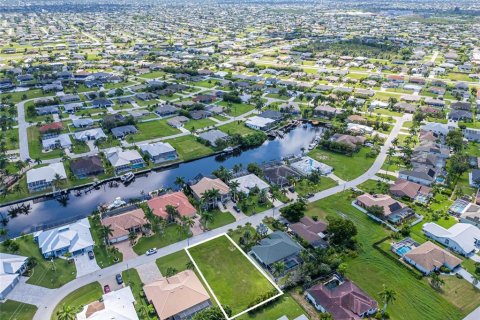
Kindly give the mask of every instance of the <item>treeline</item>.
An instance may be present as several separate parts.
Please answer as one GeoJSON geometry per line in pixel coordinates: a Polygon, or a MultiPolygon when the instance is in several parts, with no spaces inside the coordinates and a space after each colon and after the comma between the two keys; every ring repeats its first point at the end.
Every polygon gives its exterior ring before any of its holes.
{"type": "Polygon", "coordinates": [[[324,139],[319,142],[319,146],[323,149],[351,156],[351,155],[357,150],[351,146],[346,144],[328,140],[324,139]]]}

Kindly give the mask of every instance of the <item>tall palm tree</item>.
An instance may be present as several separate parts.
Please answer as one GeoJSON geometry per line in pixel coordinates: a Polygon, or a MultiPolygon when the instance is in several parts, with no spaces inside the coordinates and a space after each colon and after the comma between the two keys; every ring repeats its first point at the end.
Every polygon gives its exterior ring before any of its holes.
{"type": "Polygon", "coordinates": [[[168,221],[171,222],[175,221],[176,218],[180,216],[180,214],[176,207],[171,205],[167,205],[165,208],[166,211],[168,216],[168,221]]]}
{"type": "Polygon", "coordinates": [[[431,277],[431,285],[436,289],[440,289],[445,283],[445,281],[435,272],[433,272],[430,277],[431,277]]]}
{"type": "Polygon", "coordinates": [[[101,233],[104,239],[105,239],[105,243],[108,243],[108,240],[109,236],[112,236],[114,231],[111,226],[112,225],[103,225],[101,228],[101,233]]]}
{"type": "Polygon", "coordinates": [[[137,236],[135,232],[131,231],[128,236],[129,240],[131,245],[133,245],[134,241],[135,241],[137,236]]]}
{"type": "Polygon", "coordinates": [[[184,188],[184,187],[186,183],[184,177],[179,176],[177,177],[176,178],[174,184],[178,186],[180,188],[184,188]]]}
{"type": "Polygon", "coordinates": [[[238,181],[231,181],[229,184],[229,186],[233,195],[234,200],[236,201],[237,196],[238,192],[238,188],[240,185],[238,181]]]}
{"type": "Polygon", "coordinates": [[[273,273],[275,277],[280,277],[278,276],[282,275],[286,268],[286,267],[285,263],[281,261],[278,261],[272,264],[273,272],[273,273]]]}
{"type": "Polygon", "coordinates": [[[384,304],[383,309],[383,313],[387,312],[386,311],[387,306],[389,303],[393,303],[396,299],[396,294],[395,290],[389,288],[384,285],[383,284],[383,289],[379,294],[384,304]]]}
{"type": "Polygon", "coordinates": [[[52,184],[56,190],[58,188],[62,185],[62,176],[61,178],[60,174],[56,173],[54,176],[54,178],[52,182],[52,184]]]}
{"type": "Polygon", "coordinates": [[[67,305],[63,305],[61,309],[56,312],[57,318],[59,320],[76,320],[76,310],[71,306],[67,305]]]}
{"type": "Polygon", "coordinates": [[[208,223],[213,222],[214,218],[212,212],[206,211],[205,211],[201,213],[201,220],[206,230],[207,228],[208,230],[208,223]]]}

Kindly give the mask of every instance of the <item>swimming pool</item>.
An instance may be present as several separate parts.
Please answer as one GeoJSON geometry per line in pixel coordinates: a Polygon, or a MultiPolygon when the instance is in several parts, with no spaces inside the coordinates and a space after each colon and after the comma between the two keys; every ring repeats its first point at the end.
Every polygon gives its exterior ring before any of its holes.
{"type": "Polygon", "coordinates": [[[412,248],[408,246],[404,246],[406,245],[402,246],[396,249],[396,253],[401,256],[403,256],[408,253],[408,252],[412,250],[412,248]]]}

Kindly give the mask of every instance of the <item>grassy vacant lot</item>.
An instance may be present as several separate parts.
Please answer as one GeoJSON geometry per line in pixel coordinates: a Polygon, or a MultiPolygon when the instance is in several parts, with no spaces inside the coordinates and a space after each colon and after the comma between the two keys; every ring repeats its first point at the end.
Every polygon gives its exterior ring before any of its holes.
{"type": "MultiPolygon", "coordinates": [[[[234,116],[235,117],[241,115],[254,109],[254,106],[252,105],[242,103],[238,104],[236,103],[232,103],[231,105],[231,109],[227,112],[230,116],[234,116]]],[[[228,102],[222,101],[219,103],[218,104],[224,107],[228,107],[230,105],[227,103],[228,102]]]]}
{"type": "Polygon", "coordinates": [[[171,144],[176,150],[180,158],[185,161],[208,155],[213,153],[212,149],[198,142],[194,136],[189,135],[185,136],[179,137],[167,140],[167,142],[171,144]]]}
{"type": "Polygon", "coordinates": [[[59,304],[55,308],[52,314],[52,320],[58,319],[56,315],[57,311],[61,309],[63,305],[70,306],[78,310],[77,312],[81,311],[81,308],[86,305],[100,299],[103,293],[102,288],[99,282],[93,282],[78,289],[74,291],[61,300],[59,304]]]}
{"type": "Polygon", "coordinates": [[[173,268],[179,272],[183,271],[187,269],[187,264],[190,260],[187,254],[184,250],[181,250],[176,252],[160,258],[156,260],[157,266],[162,274],[166,274],[168,268],[173,268]]]}
{"type": "Polygon", "coordinates": [[[155,234],[151,236],[147,237],[142,237],[132,249],[139,255],[145,254],[146,251],[151,248],[159,248],[164,247],[173,243],[186,239],[188,235],[187,232],[178,225],[172,224],[165,228],[163,234],[155,234]]]}
{"type": "Polygon", "coordinates": [[[34,126],[27,128],[28,145],[29,149],[30,157],[32,159],[36,159],[38,158],[44,160],[57,158],[62,157],[63,150],[59,148],[45,153],[42,152],[42,145],[40,139],[40,132],[38,127],[34,126]]]}
{"type": "Polygon", "coordinates": [[[192,257],[211,288],[217,297],[221,304],[229,306],[232,310],[233,315],[237,314],[247,309],[250,303],[258,297],[268,293],[275,289],[272,285],[239,250],[231,242],[227,237],[222,236],[188,249],[192,257]]]}
{"type": "Polygon", "coordinates": [[[4,136],[5,146],[6,150],[15,150],[19,148],[19,135],[18,130],[17,128],[14,128],[3,131],[0,132],[0,140],[2,139],[1,136],[4,136]]]}
{"type": "Polygon", "coordinates": [[[340,178],[349,181],[354,179],[366,172],[372,165],[376,158],[369,158],[365,156],[369,152],[369,148],[364,147],[357,153],[353,154],[353,156],[349,156],[321,149],[315,149],[310,152],[309,156],[334,168],[334,174],[340,178]]]}
{"type": "MultiPolygon", "coordinates": [[[[34,242],[32,234],[15,240],[19,247],[18,251],[13,253],[28,257],[35,257],[37,261],[37,265],[33,269],[31,276],[28,280],[27,283],[49,288],[57,288],[76,278],[76,270],[74,262],[70,263],[62,259],[54,259],[54,269],[51,261],[43,258],[36,242],[34,242]]],[[[2,244],[0,247],[0,252],[8,252],[2,244]]]]}
{"type": "Polygon", "coordinates": [[[32,320],[37,310],[36,306],[15,301],[11,300],[7,300],[3,303],[0,303],[0,319],[7,320],[32,320]]]}
{"type": "Polygon", "coordinates": [[[205,119],[193,120],[189,120],[184,126],[187,130],[192,131],[193,131],[207,127],[213,126],[216,122],[213,121],[213,120],[206,118],[205,119]]]}
{"type": "Polygon", "coordinates": [[[236,221],[235,217],[229,212],[227,211],[223,212],[219,210],[215,210],[213,213],[213,218],[214,218],[213,222],[207,224],[209,230],[215,229],[234,222],[236,221]]]}
{"type": "Polygon", "coordinates": [[[322,177],[319,183],[314,183],[307,179],[303,179],[299,181],[295,184],[295,190],[300,196],[304,197],[309,194],[312,193],[316,193],[333,187],[337,185],[337,182],[332,179],[328,177],[322,177]]]}
{"type": "Polygon", "coordinates": [[[104,268],[119,262],[123,260],[123,254],[120,252],[113,252],[103,243],[105,242],[101,234],[101,229],[102,225],[97,217],[90,216],[89,220],[91,227],[91,231],[92,237],[95,243],[94,250],[95,258],[98,265],[102,268],[104,268]]]}
{"type": "Polygon", "coordinates": [[[167,124],[166,120],[160,120],[156,121],[140,122],[135,125],[139,131],[139,132],[135,134],[127,136],[127,141],[131,142],[135,142],[153,139],[164,137],[180,133],[180,130],[176,129],[167,124]]]}
{"type": "Polygon", "coordinates": [[[17,103],[23,100],[31,99],[46,96],[48,96],[48,94],[44,94],[41,89],[33,89],[31,90],[19,92],[12,92],[0,94],[0,99],[6,98],[9,100],[6,102],[10,102],[17,103]]]}
{"type": "Polygon", "coordinates": [[[239,134],[243,136],[254,132],[255,131],[251,129],[247,127],[246,127],[243,121],[235,121],[218,127],[218,129],[230,135],[235,134],[239,134]]]}
{"type": "MultiPolygon", "coordinates": [[[[378,293],[382,290],[383,283],[397,292],[395,303],[388,306],[388,311],[392,319],[423,319],[428,320],[461,319],[469,312],[461,311],[459,305],[455,306],[453,301],[449,299],[446,292],[439,292],[435,290],[424,280],[418,280],[403,266],[383,255],[371,245],[376,242],[391,234],[365,215],[351,206],[352,197],[350,192],[343,192],[310,204],[307,212],[309,216],[343,215],[347,218],[352,220],[357,227],[358,231],[357,239],[359,243],[358,257],[347,259],[347,276],[375,299],[381,301],[378,293]]],[[[471,300],[475,301],[477,306],[480,302],[480,294],[476,294],[462,302],[466,305],[471,304],[471,300]]],[[[452,277],[451,281],[466,281],[452,277]]]]}
{"type": "Polygon", "coordinates": [[[306,313],[303,309],[293,298],[286,294],[277,299],[271,304],[269,304],[265,307],[260,307],[252,312],[246,314],[239,317],[238,319],[242,320],[255,319],[278,319],[283,316],[287,316],[288,319],[295,319],[301,315],[306,313]]]}

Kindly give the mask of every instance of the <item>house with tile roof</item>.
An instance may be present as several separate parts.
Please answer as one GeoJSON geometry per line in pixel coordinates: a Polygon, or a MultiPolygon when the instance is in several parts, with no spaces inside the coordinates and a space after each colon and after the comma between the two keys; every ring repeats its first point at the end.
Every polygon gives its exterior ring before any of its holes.
{"type": "Polygon", "coordinates": [[[153,214],[167,220],[169,217],[166,208],[169,205],[175,207],[179,213],[181,217],[194,217],[197,212],[195,208],[189,201],[187,196],[183,192],[179,191],[179,192],[168,193],[151,199],[147,201],[148,207],[152,210],[153,214]]]}
{"type": "Polygon", "coordinates": [[[190,270],[185,270],[173,276],[161,279],[157,281],[147,284],[143,288],[147,300],[152,303],[160,320],[172,319],[179,320],[190,319],[193,315],[206,308],[213,306],[209,295],[194,272],[190,270]]]}
{"type": "Polygon", "coordinates": [[[139,208],[132,210],[115,215],[104,217],[101,221],[102,226],[109,226],[112,230],[112,234],[108,234],[108,240],[110,244],[128,240],[130,233],[137,233],[143,231],[145,225],[149,224],[149,222],[146,218],[143,209],[139,208]]]}
{"type": "Polygon", "coordinates": [[[319,312],[327,312],[331,314],[335,320],[358,320],[376,313],[378,306],[377,302],[352,282],[349,280],[345,280],[335,274],[326,281],[325,281],[314,286],[306,291],[306,298],[319,312]]]}
{"type": "Polygon", "coordinates": [[[444,266],[451,270],[455,269],[455,268],[461,264],[462,260],[456,257],[452,254],[431,242],[427,241],[419,246],[414,248],[404,255],[403,258],[404,260],[415,267],[422,272],[427,275],[439,269],[444,266]]]}

